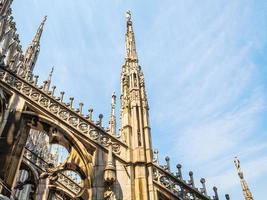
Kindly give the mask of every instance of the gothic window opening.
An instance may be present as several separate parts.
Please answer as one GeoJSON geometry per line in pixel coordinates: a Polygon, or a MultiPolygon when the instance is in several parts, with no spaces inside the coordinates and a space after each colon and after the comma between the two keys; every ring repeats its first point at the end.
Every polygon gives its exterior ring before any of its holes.
{"type": "Polygon", "coordinates": [[[64,163],[67,159],[67,158],[69,155],[69,153],[67,149],[61,145],[59,144],[51,144],[50,147],[50,152],[54,158],[54,162],[55,166],[57,166],[64,163]]]}
{"type": "Polygon", "coordinates": [[[15,197],[20,200],[33,200],[34,198],[34,187],[33,182],[31,182],[30,172],[26,170],[22,169],[20,171],[19,169],[19,174],[16,181],[15,192],[15,197]]]}
{"type": "MultiPolygon", "coordinates": [[[[70,195],[77,196],[83,190],[84,184],[84,174],[80,175],[81,171],[74,171],[79,168],[77,168],[70,163],[71,153],[72,151],[70,147],[65,147],[67,142],[62,142],[61,134],[55,129],[49,134],[43,131],[31,129],[29,134],[25,148],[24,160],[34,167],[38,171],[39,177],[38,189],[44,188],[42,185],[46,184],[59,187],[63,190],[67,191],[67,195],[65,192],[52,192],[48,199],[61,199],[61,197],[65,200],[70,195]]],[[[37,196],[42,195],[41,190],[37,190],[37,196]]]]}
{"type": "Polygon", "coordinates": [[[25,153],[26,158],[37,165],[38,166],[42,168],[48,165],[48,164],[52,164],[53,166],[57,166],[63,163],[67,158],[69,154],[68,150],[66,148],[59,144],[50,144],[49,139],[49,137],[46,132],[31,129],[28,138],[25,149],[26,149],[25,153]]]}

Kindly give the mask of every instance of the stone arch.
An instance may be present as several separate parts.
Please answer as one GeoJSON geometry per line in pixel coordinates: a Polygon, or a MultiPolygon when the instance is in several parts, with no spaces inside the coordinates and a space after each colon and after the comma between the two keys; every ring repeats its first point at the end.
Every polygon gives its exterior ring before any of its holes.
{"type": "Polygon", "coordinates": [[[32,176],[33,179],[36,184],[38,184],[39,180],[39,174],[37,170],[28,162],[24,160],[22,160],[22,162],[20,166],[20,169],[24,169],[31,172],[32,176]]]}
{"type": "Polygon", "coordinates": [[[26,191],[27,198],[31,199],[35,199],[36,197],[37,186],[39,182],[39,178],[38,180],[39,175],[37,170],[27,161],[26,160],[22,160],[19,170],[19,176],[17,176],[17,181],[15,187],[14,186],[15,191],[14,191],[17,198],[20,198],[22,194],[24,196],[26,191]],[[21,191],[25,190],[24,191],[24,192],[21,191]]]}
{"type": "Polygon", "coordinates": [[[80,196],[84,196],[88,199],[91,199],[92,195],[92,165],[93,159],[92,159],[95,149],[91,144],[88,148],[88,143],[86,147],[75,134],[74,132],[70,130],[58,123],[57,123],[48,117],[31,111],[25,111],[21,114],[27,119],[28,125],[33,129],[46,131],[48,135],[51,140],[50,143],[57,143],[62,145],[68,149],[70,153],[67,159],[61,166],[57,167],[57,172],[61,172],[61,171],[70,169],[78,173],[83,178],[84,184],[83,189],[76,197],[80,196]]]}

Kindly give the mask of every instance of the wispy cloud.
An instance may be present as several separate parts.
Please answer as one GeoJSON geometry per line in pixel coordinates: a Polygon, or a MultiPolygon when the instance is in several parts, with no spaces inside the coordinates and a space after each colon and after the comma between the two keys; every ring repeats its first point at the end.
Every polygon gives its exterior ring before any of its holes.
{"type": "MultiPolygon", "coordinates": [[[[261,128],[263,114],[266,110],[266,98],[264,86],[257,84],[255,80],[260,79],[258,72],[260,66],[253,63],[253,55],[258,49],[258,44],[262,39],[249,29],[253,12],[253,5],[249,4],[245,5],[238,1],[223,5],[221,11],[209,14],[209,24],[201,23],[205,20],[197,19],[198,23],[191,27],[188,33],[177,28],[171,35],[177,35],[178,39],[171,37],[162,40],[160,46],[165,50],[163,42],[168,43],[171,51],[169,60],[163,60],[169,64],[160,62],[160,73],[156,73],[157,68],[150,68],[150,72],[157,74],[156,79],[151,80],[157,87],[149,89],[153,97],[157,96],[157,101],[152,101],[152,124],[165,124],[162,129],[158,127],[154,135],[167,138],[165,142],[155,140],[162,148],[170,143],[176,143],[167,152],[172,155],[175,162],[181,162],[205,176],[213,172],[214,178],[209,178],[211,182],[219,186],[224,192],[231,187],[235,186],[232,179],[238,180],[234,170],[232,160],[235,155],[243,156],[248,148],[252,148],[256,145],[263,147],[266,156],[266,143],[258,139],[266,131],[261,128]],[[188,41],[188,34],[192,40],[187,42],[186,46],[178,46],[176,41],[183,45],[183,40],[188,41]],[[163,101],[167,103],[162,106],[163,101]],[[156,92],[160,90],[160,95],[156,92]],[[219,176],[215,174],[223,174],[219,176]]],[[[250,162],[259,162],[265,156],[259,156],[257,151],[250,151],[250,156],[246,158],[244,168],[250,162]]],[[[155,27],[155,32],[163,33],[157,24],[163,24],[168,18],[160,18],[155,27]]],[[[186,21],[192,21],[198,16],[186,16],[186,21]]],[[[241,199],[238,192],[232,195],[234,199],[241,199]]],[[[259,170],[254,177],[259,176],[263,171],[259,170]]],[[[156,51],[160,55],[164,54],[161,49],[156,51]]],[[[171,23],[175,24],[174,19],[170,18],[171,23]]],[[[176,15],[169,11],[168,15],[176,15]]],[[[158,56],[153,51],[153,55],[158,56]]],[[[173,12],[177,11],[175,7],[173,12]]]]}

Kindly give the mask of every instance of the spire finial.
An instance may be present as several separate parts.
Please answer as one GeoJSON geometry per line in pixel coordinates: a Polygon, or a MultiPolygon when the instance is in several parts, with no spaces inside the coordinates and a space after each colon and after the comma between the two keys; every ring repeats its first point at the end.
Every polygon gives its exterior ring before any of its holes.
{"type": "Polygon", "coordinates": [[[133,29],[131,18],[131,12],[129,11],[126,12],[127,24],[126,41],[126,61],[132,61],[136,62],[138,61],[136,49],[135,39],[133,29]]]}
{"type": "Polygon", "coordinates": [[[48,80],[51,84],[52,77],[54,70],[54,65],[51,69],[51,70],[49,74],[48,80]]]}
{"type": "Polygon", "coordinates": [[[54,65],[51,69],[49,76],[52,77],[52,76],[54,69],[54,65]]]}
{"type": "Polygon", "coordinates": [[[126,13],[127,22],[128,21],[132,20],[131,19],[131,11],[129,9],[126,13]]]}
{"type": "Polygon", "coordinates": [[[238,156],[237,158],[236,156],[234,161],[238,174],[238,175],[240,179],[241,185],[243,192],[243,193],[245,200],[253,200],[253,198],[247,183],[244,178],[243,171],[241,170],[240,159],[239,161],[238,156]]]}

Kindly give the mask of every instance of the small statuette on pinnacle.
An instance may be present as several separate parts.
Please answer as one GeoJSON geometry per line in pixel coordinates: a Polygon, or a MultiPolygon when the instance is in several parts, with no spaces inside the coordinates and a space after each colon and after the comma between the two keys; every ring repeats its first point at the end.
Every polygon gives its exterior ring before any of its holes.
{"type": "Polygon", "coordinates": [[[84,104],[82,103],[83,102],[79,103],[79,113],[82,114],[82,109],[84,104]]]}
{"type": "Polygon", "coordinates": [[[181,169],[182,167],[182,165],[180,164],[178,164],[176,165],[177,169],[181,169]]]}
{"type": "Polygon", "coordinates": [[[52,86],[52,90],[51,95],[53,97],[55,92],[56,86],[52,86]]]}
{"type": "Polygon", "coordinates": [[[93,110],[94,109],[90,108],[88,110],[88,119],[91,120],[92,120],[93,114],[93,110]]]}
{"type": "Polygon", "coordinates": [[[167,155],[165,158],[165,159],[167,163],[170,159],[167,155]]]}
{"type": "Polygon", "coordinates": [[[170,159],[167,155],[165,158],[166,164],[165,169],[170,172],[170,159]]]}
{"type": "Polygon", "coordinates": [[[48,81],[46,80],[42,82],[44,83],[43,87],[44,92],[45,91],[48,83],[48,81]]]}
{"type": "Polygon", "coordinates": [[[51,69],[50,74],[52,76],[54,69],[54,65],[51,69]]]}
{"type": "Polygon", "coordinates": [[[60,102],[63,102],[63,100],[65,92],[63,91],[61,92],[60,93],[61,97],[60,98],[60,102]]]}
{"type": "Polygon", "coordinates": [[[183,179],[182,174],[182,169],[181,171],[182,165],[181,164],[177,164],[176,167],[178,171],[176,176],[180,179],[182,180],[183,179]]]}
{"type": "Polygon", "coordinates": [[[159,164],[158,157],[158,152],[159,154],[158,149],[154,149],[153,154],[153,162],[157,164],[159,164]]]}
{"type": "Polygon", "coordinates": [[[217,187],[215,186],[214,185],[213,190],[215,195],[213,199],[215,200],[219,200],[217,187]]]}
{"type": "Polygon", "coordinates": [[[189,179],[189,184],[193,187],[195,187],[194,182],[193,172],[191,170],[189,173],[190,181],[189,179]]]}
{"type": "Polygon", "coordinates": [[[69,98],[70,102],[70,108],[72,109],[74,98],[75,97],[71,97],[69,98]]]}
{"type": "Polygon", "coordinates": [[[131,13],[129,9],[126,13],[126,17],[129,22],[131,19],[131,13]]]}
{"type": "Polygon", "coordinates": [[[103,114],[99,114],[99,120],[97,124],[101,127],[102,127],[103,114]]]}
{"type": "Polygon", "coordinates": [[[38,83],[38,79],[39,77],[40,76],[36,75],[34,77],[35,79],[34,84],[36,87],[38,83]]]}
{"type": "Polygon", "coordinates": [[[115,92],[113,92],[112,97],[112,105],[115,105],[116,103],[116,96],[115,92]]]}
{"type": "Polygon", "coordinates": [[[205,182],[206,182],[204,178],[201,178],[200,181],[202,185],[201,192],[205,195],[207,195],[206,187],[205,182]]]}
{"type": "Polygon", "coordinates": [[[240,162],[238,158],[236,156],[234,162],[237,169],[238,171],[240,168],[240,162]]]}

